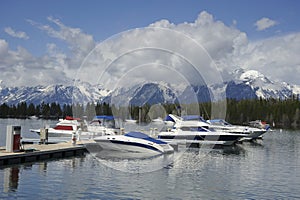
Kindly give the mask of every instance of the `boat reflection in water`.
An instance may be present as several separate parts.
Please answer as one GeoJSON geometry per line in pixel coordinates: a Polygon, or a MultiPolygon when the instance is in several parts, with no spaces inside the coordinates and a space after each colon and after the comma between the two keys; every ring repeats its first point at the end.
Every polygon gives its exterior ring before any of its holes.
{"type": "Polygon", "coordinates": [[[174,154],[167,154],[153,155],[145,153],[137,152],[124,152],[116,151],[102,150],[98,152],[89,153],[93,156],[101,163],[107,167],[120,171],[130,173],[144,173],[151,172],[159,170],[163,168],[168,168],[173,165],[174,159],[174,154]]]}
{"type": "Polygon", "coordinates": [[[179,165],[183,165],[187,161],[193,163],[198,163],[201,159],[204,163],[205,158],[209,158],[221,155],[226,157],[229,156],[246,156],[245,150],[239,145],[229,146],[216,146],[203,145],[199,148],[195,148],[183,146],[173,153],[169,154],[152,155],[150,154],[139,152],[114,151],[112,150],[103,150],[97,143],[93,143],[87,148],[90,150],[90,154],[95,158],[103,165],[110,168],[120,171],[130,173],[144,173],[151,172],[163,169],[169,169],[179,165]]]}

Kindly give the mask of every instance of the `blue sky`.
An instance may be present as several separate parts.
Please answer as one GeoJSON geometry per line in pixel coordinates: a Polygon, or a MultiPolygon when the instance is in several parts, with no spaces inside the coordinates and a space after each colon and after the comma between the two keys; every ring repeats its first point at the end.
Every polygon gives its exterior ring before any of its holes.
{"type": "Polygon", "coordinates": [[[26,20],[30,19],[42,23],[47,23],[47,17],[51,16],[60,19],[66,25],[82,29],[86,33],[93,35],[95,40],[100,41],[120,32],[135,28],[144,27],[156,21],[163,19],[167,19],[171,22],[175,23],[190,22],[194,21],[198,14],[204,10],[212,14],[217,20],[221,20],[228,25],[232,25],[236,21],[236,27],[240,30],[246,32],[249,38],[254,40],[279,34],[284,34],[290,32],[297,32],[300,28],[300,16],[299,12],[300,6],[300,1],[289,1],[283,0],[279,1],[269,0],[261,1],[257,0],[247,1],[241,0],[221,1],[204,1],[154,0],[150,1],[132,0],[117,0],[103,1],[99,0],[89,1],[55,0],[45,1],[35,0],[23,1],[9,0],[1,2],[0,15],[1,21],[0,25],[1,31],[0,37],[9,41],[12,49],[19,45],[26,45],[27,49],[32,49],[32,53],[39,54],[44,48],[43,44],[36,41],[37,40],[45,43],[51,39],[30,25],[26,20]],[[267,17],[278,22],[278,25],[268,30],[260,31],[256,31],[254,23],[263,17],[267,17]],[[24,41],[12,38],[3,31],[5,27],[11,27],[16,30],[24,31],[30,36],[31,40],[24,41]]]}
{"type": "MultiPolygon", "coordinates": [[[[92,0],[88,1],[54,0],[30,0],[26,1],[8,0],[2,0],[0,4],[0,38],[3,51],[7,51],[11,57],[8,62],[3,62],[0,67],[3,72],[7,70],[6,76],[12,72],[13,67],[16,72],[18,63],[21,63],[23,72],[33,72],[29,62],[34,62],[38,71],[38,62],[49,57],[49,48],[55,49],[56,55],[51,57],[58,57],[58,51],[60,58],[64,57],[65,61],[48,61],[60,64],[59,68],[71,68],[65,66],[67,59],[73,59],[75,49],[80,43],[74,44],[68,40],[66,35],[62,36],[64,29],[78,30],[81,36],[91,38],[91,46],[98,44],[115,34],[135,28],[146,27],[165,18],[171,24],[178,25],[177,30],[181,29],[180,24],[195,22],[201,12],[205,12],[208,16],[212,16],[215,25],[219,22],[223,23],[224,27],[245,34],[247,41],[247,49],[256,48],[255,52],[260,55],[264,55],[263,49],[273,48],[271,40],[279,44],[282,49],[291,48],[281,42],[290,35],[296,43],[300,29],[300,2],[295,0],[269,0],[261,1],[257,0],[205,1],[189,0],[185,1],[159,0],[144,1],[138,0],[112,0],[108,1],[92,0]],[[20,46],[24,55],[13,61],[13,55],[21,54],[20,46]],[[260,20],[260,28],[255,25],[260,20]],[[30,56],[30,61],[24,60],[30,56]],[[259,49],[264,45],[270,45],[259,49]]],[[[243,65],[242,62],[261,66],[240,66],[246,68],[263,69],[263,73],[276,79],[300,84],[293,75],[289,76],[293,68],[300,71],[299,60],[286,64],[276,60],[269,63],[254,62],[252,58],[241,53],[241,49],[239,53],[235,52],[235,56],[246,57],[238,62],[233,59],[227,62],[233,65],[243,65]],[[276,63],[276,68],[273,73],[269,71],[270,63],[276,63]],[[287,74],[280,73],[280,65],[287,68],[287,74]]],[[[285,52],[289,55],[297,54],[299,49],[295,48],[292,52],[285,52]]],[[[51,70],[57,70],[57,66],[48,65],[51,70]]],[[[9,80],[0,76],[0,80],[4,80],[8,84],[9,80]]],[[[30,84],[24,81],[17,84],[30,84]]],[[[193,34],[198,35],[195,29],[193,34]]],[[[64,69],[64,73],[70,72],[64,69]]],[[[270,58],[269,54],[265,59],[270,58]]],[[[288,59],[297,59],[293,57],[288,59]]]]}

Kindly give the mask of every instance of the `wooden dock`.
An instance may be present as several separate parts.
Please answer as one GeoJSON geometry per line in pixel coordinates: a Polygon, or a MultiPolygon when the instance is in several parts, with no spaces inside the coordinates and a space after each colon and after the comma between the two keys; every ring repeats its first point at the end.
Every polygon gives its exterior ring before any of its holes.
{"type": "Polygon", "coordinates": [[[18,152],[6,152],[6,151],[5,147],[0,147],[0,167],[3,166],[8,165],[19,164],[29,162],[41,161],[42,160],[62,158],[74,156],[84,155],[87,151],[83,143],[79,143],[74,145],[72,142],[62,142],[64,143],[50,144],[25,144],[23,145],[23,149],[18,152]]]}

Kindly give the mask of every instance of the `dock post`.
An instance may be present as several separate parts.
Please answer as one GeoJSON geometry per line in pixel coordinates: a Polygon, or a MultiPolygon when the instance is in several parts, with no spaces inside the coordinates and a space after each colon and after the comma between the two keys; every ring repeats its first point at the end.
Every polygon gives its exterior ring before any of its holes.
{"type": "Polygon", "coordinates": [[[82,129],[80,127],[77,131],[77,136],[78,134],[77,141],[80,141],[81,137],[82,129]]]}
{"type": "Polygon", "coordinates": [[[153,134],[153,128],[150,128],[150,134],[148,135],[152,136],[153,134]]]}
{"type": "Polygon", "coordinates": [[[47,141],[48,143],[48,128],[43,128],[41,129],[40,130],[40,144],[46,144],[47,141]]]}
{"type": "Polygon", "coordinates": [[[72,135],[72,144],[75,145],[76,145],[76,140],[77,140],[76,136],[76,132],[73,132],[72,135]]]}

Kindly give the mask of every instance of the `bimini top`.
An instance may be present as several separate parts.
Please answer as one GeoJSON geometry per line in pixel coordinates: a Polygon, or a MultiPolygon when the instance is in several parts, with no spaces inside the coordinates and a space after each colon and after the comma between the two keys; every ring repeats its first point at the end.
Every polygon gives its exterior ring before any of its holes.
{"type": "Polygon", "coordinates": [[[105,115],[101,115],[99,116],[95,116],[94,119],[103,119],[110,120],[114,120],[114,116],[105,115]]]}
{"type": "Polygon", "coordinates": [[[125,136],[136,138],[142,139],[158,144],[167,144],[167,143],[160,140],[155,139],[141,132],[129,132],[124,135],[125,136]]]}

